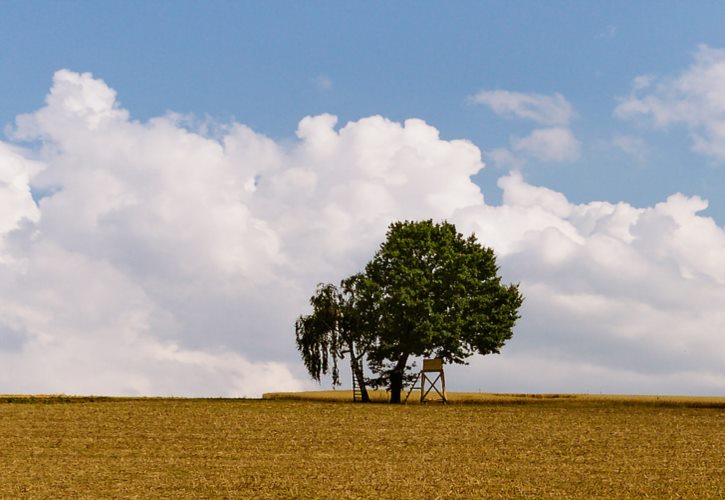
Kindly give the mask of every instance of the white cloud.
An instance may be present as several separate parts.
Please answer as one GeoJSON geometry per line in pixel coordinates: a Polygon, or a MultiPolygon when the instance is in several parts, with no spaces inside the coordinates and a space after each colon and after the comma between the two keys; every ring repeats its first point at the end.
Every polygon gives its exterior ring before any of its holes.
{"type": "Polygon", "coordinates": [[[487,91],[477,93],[471,97],[472,102],[488,106],[496,113],[505,117],[528,119],[544,125],[567,125],[573,117],[573,108],[563,95],[556,93],[552,95],[545,95],[533,93],[523,93],[504,90],[487,91]]]}
{"type": "Polygon", "coordinates": [[[0,252],[3,247],[3,237],[12,231],[19,228],[24,221],[35,222],[39,219],[39,211],[33,200],[29,184],[30,176],[38,171],[41,167],[37,162],[27,159],[7,145],[0,142],[0,252]]]}
{"type": "Polygon", "coordinates": [[[698,213],[707,205],[702,199],[675,195],[651,208],[596,202],[576,206],[556,191],[528,184],[519,173],[500,178],[504,204],[489,207],[470,177],[483,167],[478,149],[468,141],[441,141],[436,129],[415,118],[398,124],[378,115],[337,127],[335,116],[321,115],[300,120],[297,143],[282,145],[240,124],[228,124],[219,140],[183,125],[174,115],[134,123],[115,101],[115,92],[92,75],[59,71],[44,108],[18,118],[16,137],[41,141],[41,148],[26,151],[3,143],[0,147],[0,327],[0,392],[209,395],[256,395],[264,391],[310,387],[294,349],[292,325],[318,281],[336,281],[360,269],[381,242],[388,223],[396,219],[447,218],[497,251],[506,281],[520,281],[526,300],[520,325],[501,357],[485,357],[451,379],[452,389],[518,390],[650,392],[722,393],[725,388],[724,362],[725,230],[698,213]],[[34,205],[29,187],[51,193],[34,205]]]}
{"type": "Polygon", "coordinates": [[[725,84],[725,50],[711,48],[703,45],[697,49],[694,62],[688,69],[676,76],[657,78],[650,75],[636,77],[630,95],[622,99],[615,109],[615,116],[628,120],[644,119],[656,127],[665,127],[676,124],[684,124],[691,130],[694,150],[720,161],[725,160],[725,84]]]}
{"type": "Polygon", "coordinates": [[[423,216],[442,218],[460,206],[482,203],[481,191],[468,178],[482,167],[479,150],[466,141],[441,141],[436,130],[417,119],[398,124],[381,117],[370,117],[335,130],[336,119],[328,114],[301,120],[298,143],[286,148],[240,124],[231,124],[219,142],[183,126],[175,115],[134,123],[115,101],[115,92],[90,75],[59,71],[43,109],[18,118],[15,138],[42,141],[42,171],[5,145],[2,150],[3,206],[7,205],[2,271],[7,278],[0,332],[18,349],[6,363],[19,368],[6,374],[29,382],[35,391],[57,391],[61,382],[69,393],[94,389],[88,374],[104,366],[109,374],[94,381],[110,392],[197,393],[205,379],[210,394],[257,394],[265,387],[302,387],[290,370],[270,363],[295,359],[292,325],[318,280],[339,280],[367,259],[391,220],[423,216]],[[35,376],[40,364],[65,374],[60,380],[35,376]],[[34,205],[28,186],[54,193],[34,205]],[[90,322],[87,311],[99,314],[98,322],[90,322]],[[77,283],[79,289],[65,290],[65,283],[77,283]],[[264,381],[265,372],[276,374],[274,380],[264,381]],[[52,316],[65,313],[64,323],[52,316]]]}
{"type": "Polygon", "coordinates": [[[573,134],[569,129],[560,127],[547,128],[535,129],[532,133],[525,137],[512,140],[512,147],[514,151],[526,153],[529,156],[543,161],[564,162],[576,161],[580,156],[580,147],[579,143],[573,134]]]}
{"type": "Polygon", "coordinates": [[[501,207],[477,207],[465,211],[456,219],[461,230],[474,231],[497,249],[505,276],[520,282],[526,300],[519,330],[500,360],[476,360],[476,366],[488,375],[502,364],[524,366],[527,358],[546,368],[532,376],[533,367],[526,369],[523,377],[513,374],[517,381],[526,380],[529,390],[558,391],[557,383],[576,391],[690,393],[722,394],[724,383],[725,338],[722,334],[725,316],[718,304],[725,299],[725,231],[711,220],[696,214],[707,206],[702,200],[675,194],[655,207],[640,209],[622,203],[615,205],[598,201],[578,206],[567,201],[560,193],[526,184],[518,174],[500,179],[505,201],[501,207]],[[598,371],[614,374],[610,379],[599,379],[593,375],[598,371]],[[520,364],[512,360],[502,360],[507,356],[520,357],[520,364]],[[676,384],[667,385],[682,375],[676,384]]]}

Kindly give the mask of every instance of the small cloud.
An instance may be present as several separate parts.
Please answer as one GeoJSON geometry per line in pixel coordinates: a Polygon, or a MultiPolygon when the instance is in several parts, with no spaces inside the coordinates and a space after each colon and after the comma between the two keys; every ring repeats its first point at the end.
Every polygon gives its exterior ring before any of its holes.
{"type": "Polygon", "coordinates": [[[639,137],[628,135],[615,135],[612,139],[612,144],[617,148],[635,159],[639,162],[643,162],[649,153],[646,143],[639,137]]]}
{"type": "Polygon", "coordinates": [[[532,133],[523,138],[512,140],[512,146],[515,151],[520,151],[540,160],[558,162],[574,161],[580,157],[580,147],[579,143],[573,134],[569,129],[560,127],[547,128],[535,129],[532,133]]]}
{"type": "Polygon", "coordinates": [[[512,151],[506,148],[497,148],[486,152],[485,155],[486,159],[490,161],[493,166],[500,169],[520,169],[524,163],[523,159],[514,154],[512,151]]]}
{"type": "Polygon", "coordinates": [[[595,38],[600,39],[610,39],[614,38],[617,34],[617,27],[613,25],[608,25],[604,30],[597,34],[595,38]]]}
{"type": "Polygon", "coordinates": [[[546,125],[567,125],[573,117],[574,113],[571,105],[564,96],[558,93],[551,95],[546,95],[531,93],[530,94],[503,90],[482,91],[470,98],[472,102],[490,107],[495,113],[508,118],[517,118],[528,119],[546,125]]]}
{"type": "Polygon", "coordinates": [[[486,152],[485,156],[495,168],[519,170],[531,159],[548,162],[568,162],[577,160],[580,156],[580,144],[570,129],[561,127],[538,128],[523,138],[511,137],[509,148],[496,148],[486,152]]]}
{"type": "Polygon", "coordinates": [[[313,83],[318,90],[323,91],[327,91],[331,90],[333,86],[333,82],[329,76],[323,74],[320,74],[313,79],[313,83]]]}
{"type": "Polygon", "coordinates": [[[632,87],[634,91],[642,90],[650,86],[655,80],[655,76],[646,74],[637,76],[633,79],[632,87]]]}

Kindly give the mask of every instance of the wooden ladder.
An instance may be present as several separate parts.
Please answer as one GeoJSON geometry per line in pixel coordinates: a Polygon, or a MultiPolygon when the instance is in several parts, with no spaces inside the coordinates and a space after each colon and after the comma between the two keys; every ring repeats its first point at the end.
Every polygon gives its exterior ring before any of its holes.
{"type": "Polygon", "coordinates": [[[406,396],[404,402],[403,400],[404,405],[408,400],[412,392],[417,389],[422,391],[422,388],[418,386],[418,388],[416,385],[420,379],[421,374],[419,373],[416,377],[416,378],[406,396]]]}
{"type": "Polygon", "coordinates": [[[361,402],[362,400],[362,392],[354,370],[353,371],[352,376],[353,398],[353,402],[361,402]]]}

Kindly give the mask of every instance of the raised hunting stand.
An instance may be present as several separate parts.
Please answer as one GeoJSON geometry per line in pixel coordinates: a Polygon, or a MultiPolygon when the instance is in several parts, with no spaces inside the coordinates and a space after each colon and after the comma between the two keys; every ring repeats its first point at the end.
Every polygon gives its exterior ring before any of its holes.
{"type": "Polygon", "coordinates": [[[406,403],[413,390],[420,389],[420,403],[429,402],[428,395],[434,389],[439,398],[431,401],[439,401],[443,403],[447,402],[445,383],[445,377],[443,369],[443,360],[439,358],[424,359],[422,369],[416,378],[404,401],[406,403]],[[420,381],[420,386],[416,387],[417,381],[420,381]],[[436,378],[432,378],[432,374],[437,374],[436,378]],[[426,384],[429,385],[426,391],[426,384]]]}

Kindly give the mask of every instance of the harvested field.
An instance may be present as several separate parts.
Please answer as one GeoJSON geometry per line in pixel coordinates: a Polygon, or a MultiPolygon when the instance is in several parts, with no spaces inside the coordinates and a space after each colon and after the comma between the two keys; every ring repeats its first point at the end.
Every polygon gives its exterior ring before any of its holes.
{"type": "MultiPolygon", "coordinates": [[[[725,408],[725,398],[718,397],[668,396],[642,395],[601,395],[579,394],[517,394],[495,393],[454,392],[447,394],[449,403],[454,404],[528,404],[561,402],[565,401],[569,405],[598,405],[611,406],[616,405],[633,406],[725,408]]],[[[330,391],[291,392],[268,393],[263,395],[263,399],[278,400],[351,402],[353,397],[351,390],[332,390],[330,391]]],[[[372,401],[383,403],[389,401],[389,393],[383,390],[368,391],[372,401]]],[[[407,404],[417,404],[420,397],[420,391],[413,390],[407,404]]],[[[436,394],[431,392],[429,397],[434,398],[436,394]]],[[[403,392],[403,400],[407,393],[403,392]]]]}
{"type": "Polygon", "coordinates": [[[667,404],[657,404],[657,399],[614,397],[489,395],[489,400],[470,404],[389,406],[381,404],[359,405],[343,402],[275,400],[133,399],[50,397],[44,398],[0,397],[0,497],[88,497],[219,497],[242,498],[274,497],[377,498],[493,497],[673,497],[722,498],[725,494],[725,399],[666,398],[667,404]]]}

